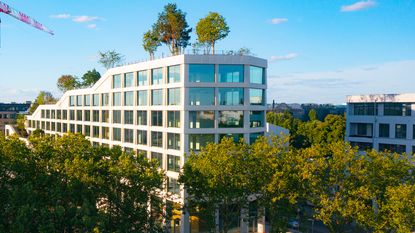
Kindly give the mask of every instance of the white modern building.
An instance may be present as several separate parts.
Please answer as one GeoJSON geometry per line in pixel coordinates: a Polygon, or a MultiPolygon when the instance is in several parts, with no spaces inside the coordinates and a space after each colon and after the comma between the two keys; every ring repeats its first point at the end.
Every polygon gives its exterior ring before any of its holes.
{"type": "MultiPolygon", "coordinates": [[[[267,61],[253,56],[231,55],[179,55],[170,57],[109,69],[98,82],[90,88],[67,91],[55,105],[40,105],[33,115],[27,117],[28,130],[42,129],[48,134],[62,134],[68,132],[78,132],[85,135],[96,145],[112,146],[117,145],[127,150],[142,153],[153,159],[157,159],[168,176],[166,191],[175,194],[178,202],[184,201],[184,192],[177,183],[179,172],[185,161],[185,155],[191,151],[197,151],[209,142],[218,142],[222,137],[231,136],[236,140],[243,137],[247,142],[252,142],[259,136],[268,132],[265,120],[266,102],[266,75],[267,61]]],[[[181,223],[182,232],[189,232],[189,216],[183,215],[181,223]]]]}
{"type": "Polygon", "coordinates": [[[347,115],[346,138],[353,146],[357,146],[362,150],[374,148],[379,151],[386,150],[399,153],[406,153],[411,154],[415,152],[415,93],[409,94],[391,94],[373,95],[347,96],[347,115]]]}

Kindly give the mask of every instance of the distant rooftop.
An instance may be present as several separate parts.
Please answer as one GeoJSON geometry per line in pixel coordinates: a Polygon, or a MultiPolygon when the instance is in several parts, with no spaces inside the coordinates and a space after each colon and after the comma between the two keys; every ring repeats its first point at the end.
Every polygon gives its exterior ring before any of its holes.
{"type": "Polygon", "coordinates": [[[404,103],[411,102],[415,102],[415,93],[405,93],[401,94],[377,94],[359,95],[347,96],[347,103],[361,103],[390,102],[399,102],[404,103]]]}

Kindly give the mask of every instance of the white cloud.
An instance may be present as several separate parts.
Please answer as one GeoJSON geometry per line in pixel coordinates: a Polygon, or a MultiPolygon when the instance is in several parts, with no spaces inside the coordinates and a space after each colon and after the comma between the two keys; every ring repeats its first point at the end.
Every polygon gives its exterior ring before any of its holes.
{"type": "Polygon", "coordinates": [[[368,0],[364,1],[360,1],[350,5],[346,5],[341,7],[341,12],[348,12],[357,11],[373,7],[376,5],[376,2],[372,0],[368,0]]]}
{"type": "Polygon", "coordinates": [[[270,20],[270,23],[273,24],[279,24],[287,22],[289,20],[286,18],[274,18],[270,20]]]}
{"type": "Polygon", "coordinates": [[[97,27],[97,25],[95,24],[89,24],[88,23],[87,28],[94,29],[98,28],[97,27]]]}
{"type": "Polygon", "coordinates": [[[100,20],[102,18],[95,16],[90,16],[85,15],[81,16],[74,16],[72,20],[73,21],[77,23],[82,23],[96,21],[96,20],[100,20]]]}
{"type": "Polygon", "coordinates": [[[288,54],[280,56],[270,56],[272,57],[268,60],[271,62],[277,61],[290,60],[295,58],[299,55],[296,53],[288,53],[288,54]]]}
{"type": "Polygon", "coordinates": [[[51,15],[50,17],[52,18],[61,19],[66,19],[71,18],[71,15],[69,14],[64,13],[64,14],[51,15]]]}

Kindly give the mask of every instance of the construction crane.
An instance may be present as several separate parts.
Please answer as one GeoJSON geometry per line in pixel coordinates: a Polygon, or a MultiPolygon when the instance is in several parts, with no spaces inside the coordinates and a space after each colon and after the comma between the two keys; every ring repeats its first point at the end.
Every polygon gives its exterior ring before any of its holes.
{"type": "MultiPolygon", "coordinates": [[[[18,20],[23,22],[42,31],[43,31],[52,35],[54,35],[53,31],[52,31],[37,21],[31,18],[25,14],[21,12],[14,9],[8,5],[3,2],[0,1],[0,13],[3,13],[11,16],[18,20]]],[[[0,20],[0,25],[1,23],[1,18],[0,20]]]]}

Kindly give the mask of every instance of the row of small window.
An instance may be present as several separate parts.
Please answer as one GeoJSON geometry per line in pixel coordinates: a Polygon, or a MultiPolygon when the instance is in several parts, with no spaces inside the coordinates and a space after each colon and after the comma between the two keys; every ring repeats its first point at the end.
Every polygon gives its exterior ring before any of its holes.
{"type": "Polygon", "coordinates": [[[0,114],[0,119],[16,119],[16,114],[14,113],[10,114],[0,114]]]}
{"type": "MultiPolygon", "coordinates": [[[[373,138],[373,124],[371,123],[351,123],[350,126],[350,136],[353,137],[364,137],[373,138]]],[[[405,124],[395,124],[395,137],[393,138],[400,139],[407,139],[407,125],[405,124]]],[[[383,138],[390,138],[390,124],[380,123],[379,122],[378,137],[383,138]]],[[[412,139],[415,139],[415,125],[412,125],[412,139]]]]}
{"type": "MultiPolygon", "coordinates": [[[[126,124],[147,125],[163,127],[174,127],[178,128],[181,127],[180,120],[181,116],[180,111],[167,111],[167,125],[163,119],[163,111],[150,111],[150,124],[148,121],[148,111],[137,110],[135,115],[133,110],[111,110],[113,111],[105,110],[69,110],[69,120],[89,122],[89,121],[106,123],[110,123],[110,112],[112,112],[112,123],[117,124],[126,124]],[[92,119],[91,116],[91,111],[92,113],[92,119]]],[[[189,128],[215,128],[215,111],[209,110],[204,111],[189,111],[189,128]]],[[[244,128],[244,111],[218,111],[218,124],[219,128],[244,128]]],[[[264,111],[250,111],[249,114],[251,128],[260,127],[264,127],[265,118],[264,111]]],[[[29,126],[33,128],[40,127],[34,124],[36,121],[29,120],[29,126]]],[[[66,119],[67,110],[62,110],[63,117],[58,117],[57,119],[66,119]]],[[[59,113],[61,110],[57,110],[59,113]]]]}
{"type": "MultiPolygon", "coordinates": [[[[383,115],[386,116],[411,116],[411,103],[383,103],[383,115]]],[[[378,115],[378,108],[379,104],[373,103],[356,103],[354,104],[353,105],[353,115],[378,115]]]]}
{"type": "MultiPolygon", "coordinates": [[[[146,70],[136,72],[136,80],[134,77],[134,72],[112,75],[112,87],[116,88],[151,85],[156,85],[163,84],[163,68],[150,69],[151,80],[147,79],[148,71],[146,70]]],[[[206,82],[208,83],[215,82],[215,64],[189,64],[189,82],[206,82]]],[[[240,83],[244,82],[244,65],[218,65],[218,82],[235,82],[240,83]]],[[[250,83],[257,84],[265,84],[265,77],[264,68],[253,66],[249,66],[250,78],[250,83]]],[[[167,75],[166,83],[175,83],[180,82],[181,74],[180,65],[176,65],[167,67],[167,75]]]]}
{"type": "MultiPolygon", "coordinates": [[[[406,153],[406,145],[394,144],[379,143],[378,146],[378,151],[382,151],[380,152],[386,151],[394,153],[398,153],[401,154],[406,153]]],[[[372,143],[362,142],[357,142],[351,141],[350,144],[354,147],[358,147],[360,151],[365,151],[373,149],[373,145],[372,143]]],[[[412,146],[412,153],[415,153],[415,146],[412,146]]]]}
{"type": "MultiPolygon", "coordinates": [[[[151,90],[151,100],[148,101],[148,91],[146,90],[136,92],[136,104],[134,104],[134,91],[112,93],[112,106],[147,106],[149,102],[153,105],[163,105],[163,89],[157,89],[155,90],[151,90]],[[122,102],[122,95],[124,95],[122,102]]],[[[218,88],[218,101],[217,105],[244,105],[244,88],[218,88]]],[[[189,105],[215,105],[215,88],[189,88],[189,105]]],[[[264,105],[264,89],[249,89],[249,105],[264,105]]],[[[167,105],[180,105],[181,101],[181,88],[171,88],[167,90],[167,105]]],[[[76,96],[70,96],[69,102],[69,106],[86,106],[90,106],[90,95],[78,95],[76,96]],[[85,100],[84,105],[82,103],[83,98],[85,100]]],[[[101,106],[109,106],[109,93],[101,94],[101,106]]],[[[100,94],[93,94],[93,106],[100,106],[99,102],[100,100],[100,94]]]]}

